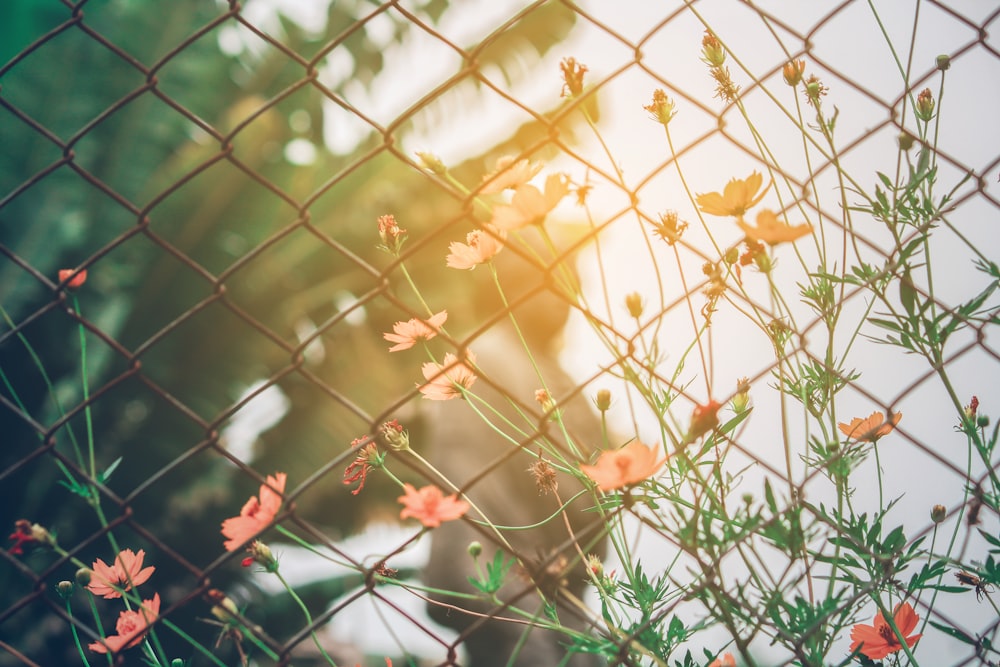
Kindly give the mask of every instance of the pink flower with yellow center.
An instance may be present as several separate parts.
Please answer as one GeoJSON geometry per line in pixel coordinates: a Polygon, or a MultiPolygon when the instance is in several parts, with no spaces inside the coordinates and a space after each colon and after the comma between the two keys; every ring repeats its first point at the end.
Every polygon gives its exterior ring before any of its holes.
{"type": "Polygon", "coordinates": [[[442,364],[428,362],[422,365],[422,373],[428,382],[418,387],[425,399],[436,400],[447,400],[463,397],[463,389],[469,389],[477,378],[472,368],[476,361],[476,356],[468,350],[465,361],[460,361],[453,353],[446,353],[442,364]]]}
{"type": "Polygon", "coordinates": [[[126,591],[147,581],[155,570],[153,566],[143,567],[145,552],[141,549],[135,553],[130,549],[124,549],[118,554],[113,566],[109,566],[101,559],[97,559],[92,566],[93,574],[87,588],[93,595],[110,599],[122,597],[122,592],[126,591]]]}
{"type": "Polygon", "coordinates": [[[656,451],[637,440],[631,442],[618,450],[603,452],[594,465],[580,464],[580,469],[597,484],[598,488],[604,491],[609,491],[636,484],[652,476],[665,462],[665,457],[660,457],[656,451]]]}
{"type": "Polygon", "coordinates": [[[457,495],[445,496],[438,487],[431,485],[425,486],[418,490],[413,485],[406,483],[404,487],[404,495],[397,498],[404,506],[400,514],[400,519],[416,518],[425,526],[433,528],[438,526],[443,522],[458,519],[468,511],[470,505],[466,502],[458,499],[457,495]]]}
{"type": "Polygon", "coordinates": [[[429,340],[437,335],[441,327],[447,319],[447,311],[442,311],[433,315],[425,321],[413,318],[405,322],[396,322],[393,327],[393,332],[383,334],[384,339],[397,344],[389,348],[390,352],[400,351],[413,347],[418,340],[429,340]]]}
{"type": "Polygon", "coordinates": [[[286,480],[286,474],[280,472],[266,478],[266,484],[261,485],[259,497],[252,497],[244,504],[239,516],[226,519],[222,524],[221,531],[224,537],[229,538],[224,544],[226,551],[235,551],[243,544],[254,538],[268,527],[273,520],[281,506],[286,480]]]}
{"type": "Polygon", "coordinates": [[[449,246],[449,254],[446,259],[446,265],[451,268],[472,270],[477,266],[491,260],[498,253],[503,249],[506,232],[487,225],[487,230],[475,230],[467,234],[465,244],[458,242],[452,242],[449,246]]]}

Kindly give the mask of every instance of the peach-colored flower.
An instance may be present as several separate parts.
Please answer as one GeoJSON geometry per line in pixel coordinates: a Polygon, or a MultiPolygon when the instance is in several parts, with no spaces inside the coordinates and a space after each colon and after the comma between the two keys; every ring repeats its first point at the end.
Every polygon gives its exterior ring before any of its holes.
{"type": "Polygon", "coordinates": [[[428,340],[436,336],[442,326],[447,319],[447,311],[442,311],[433,315],[425,321],[413,318],[405,322],[401,321],[394,323],[393,332],[383,334],[384,339],[397,344],[389,348],[390,352],[400,351],[413,347],[419,339],[428,340]]]}
{"type": "Polygon", "coordinates": [[[527,159],[516,160],[514,156],[502,156],[496,162],[496,167],[494,171],[484,176],[483,180],[484,184],[479,194],[489,194],[498,193],[509,188],[513,189],[525,184],[541,171],[544,166],[540,163],[532,163],[527,159]]]}
{"type": "Polygon", "coordinates": [[[849,424],[843,423],[838,423],[839,430],[850,439],[861,441],[875,442],[892,431],[902,416],[901,412],[890,414],[889,421],[883,423],[885,418],[882,412],[876,411],[866,418],[853,418],[849,424]]]}
{"type": "Polygon", "coordinates": [[[446,265],[451,268],[472,270],[477,266],[490,260],[503,249],[506,236],[506,232],[487,225],[488,231],[480,230],[474,230],[466,235],[466,244],[458,242],[452,242],[449,246],[449,254],[446,259],[446,265]]]}
{"type": "Polygon", "coordinates": [[[709,667],[736,667],[735,657],[730,653],[727,652],[720,657],[716,659],[711,663],[710,663],[709,667]]]}
{"type": "Polygon", "coordinates": [[[58,271],[58,277],[60,282],[69,280],[66,285],[68,288],[77,288],[83,285],[87,278],[87,270],[82,270],[76,273],[73,269],[62,269],[58,271]]]}
{"type": "Polygon", "coordinates": [[[276,515],[282,503],[282,498],[280,494],[284,492],[286,477],[285,473],[280,472],[266,478],[266,484],[261,485],[259,497],[252,497],[245,503],[238,516],[227,519],[223,522],[221,531],[224,537],[230,538],[223,544],[227,551],[234,551],[266,529],[276,515]]]}
{"type": "Polygon", "coordinates": [[[93,574],[87,588],[93,595],[110,599],[122,597],[122,591],[126,591],[147,581],[155,569],[154,565],[142,568],[145,554],[142,549],[135,553],[130,549],[124,549],[118,555],[113,566],[109,566],[101,559],[97,559],[92,566],[93,574]]]}
{"type": "Polygon", "coordinates": [[[470,350],[466,354],[466,360],[460,362],[454,353],[446,353],[442,364],[431,362],[424,363],[421,370],[428,383],[419,386],[419,390],[427,400],[448,400],[462,397],[462,389],[469,389],[477,378],[472,368],[476,361],[476,357],[470,350]]]}
{"type": "Polygon", "coordinates": [[[400,518],[405,519],[409,517],[416,518],[425,526],[433,528],[439,526],[442,522],[458,519],[468,511],[470,505],[466,502],[458,499],[457,495],[445,496],[439,488],[433,485],[425,486],[418,490],[412,485],[407,482],[404,486],[404,495],[396,499],[405,506],[401,511],[400,518]]]}
{"type": "Polygon", "coordinates": [[[702,212],[720,217],[730,216],[740,217],[748,210],[758,203],[770,188],[770,183],[764,191],[757,195],[763,180],[762,175],[755,171],[745,179],[731,179],[726,185],[722,194],[715,192],[697,195],[696,200],[702,212]]]}
{"type": "Polygon", "coordinates": [[[654,474],[665,463],[665,458],[660,458],[655,450],[634,439],[632,442],[617,450],[603,452],[594,465],[581,464],[580,469],[597,484],[598,488],[604,491],[609,491],[641,482],[654,474]]]}
{"type": "Polygon", "coordinates": [[[741,219],[737,220],[737,224],[741,228],[748,238],[758,242],[763,242],[773,246],[785,242],[792,242],[812,232],[812,225],[805,223],[793,226],[782,223],[773,211],[764,209],[757,216],[757,226],[753,227],[741,219]]]}
{"type": "Polygon", "coordinates": [[[805,60],[792,60],[785,64],[783,68],[783,77],[785,82],[790,86],[795,87],[801,82],[806,64],[805,60]]]}
{"type": "Polygon", "coordinates": [[[494,209],[491,223],[497,228],[505,230],[517,230],[529,225],[543,222],[545,218],[569,192],[569,182],[565,175],[556,173],[549,176],[546,180],[544,193],[534,186],[529,184],[518,186],[509,205],[497,205],[494,209]]]}
{"type": "Polygon", "coordinates": [[[125,610],[121,612],[116,624],[117,635],[107,637],[101,642],[94,642],[88,645],[92,651],[99,653],[118,652],[138,645],[158,616],[160,605],[160,600],[157,592],[151,600],[143,600],[142,604],[138,610],[125,610]]]}
{"type": "MultiPolygon", "coordinates": [[[[850,649],[852,653],[860,648],[860,652],[872,660],[880,660],[888,655],[901,649],[902,645],[893,629],[885,619],[880,610],[874,618],[873,625],[857,624],[851,630],[852,643],[850,649]]],[[[911,647],[921,638],[922,634],[910,635],[918,624],[919,618],[909,603],[902,603],[896,607],[893,613],[893,620],[906,642],[907,646],[911,647]]]]}

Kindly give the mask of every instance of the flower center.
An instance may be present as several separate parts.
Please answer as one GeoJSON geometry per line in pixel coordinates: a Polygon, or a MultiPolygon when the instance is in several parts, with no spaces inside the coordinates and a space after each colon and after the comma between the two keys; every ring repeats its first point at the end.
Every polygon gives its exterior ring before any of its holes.
{"type": "Polygon", "coordinates": [[[891,627],[887,625],[882,625],[878,628],[878,632],[881,638],[890,646],[900,646],[897,638],[891,627]]]}

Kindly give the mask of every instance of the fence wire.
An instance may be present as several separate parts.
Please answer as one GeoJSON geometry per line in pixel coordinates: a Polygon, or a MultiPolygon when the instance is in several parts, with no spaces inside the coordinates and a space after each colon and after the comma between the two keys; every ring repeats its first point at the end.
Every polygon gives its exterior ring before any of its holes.
{"type": "MultiPolygon", "coordinates": [[[[155,562],[162,618],[214,652],[222,664],[238,664],[240,639],[216,615],[221,590],[237,601],[258,642],[257,664],[327,664],[356,664],[381,640],[386,656],[411,656],[417,664],[507,664],[492,646],[514,646],[525,627],[510,605],[530,605],[539,586],[559,599],[563,625],[600,632],[557,591],[584,595],[583,567],[563,524],[510,539],[525,568],[500,603],[476,606],[453,600],[424,612],[428,592],[383,581],[464,581],[467,544],[478,539],[488,557],[501,546],[491,532],[466,520],[443,526],[430,554],[415,530],[389,534],[392,545],[362,540],[397,520],[399,488],[376,470],[354,496],[343,472],[359,456],[351,441],[380,434],[380,425],[397,418],[430,461],[505,523],[540,521],[559,506],[538,494],[527,469],[542,437],[572,453],[533,396],[533,369],[504,358],[517,343],[506,322],[516,312],[577,442],[593,442],[602,427],[591,406],[607,375],[571,378],[557,363],[559,333],[570,316],[609,317],[566,302],[552,285],[594,242],[639,219],[651,227],[658,216],[646,203],[673,161],[663,156],[625,187],[611,164],[580,149],[582,109],[597,117],[611,108],[618,81],[638,75],[671,92],[700,122],[674,155],[757,155],[752,139],[733,129],[735,110],[673,78],[671,63],[655,57],[704,3],[669,6],[637,37],[611,25],[606,8],[543,0],[495,16],[493,26],[471,41],[455,25],[481,10],[444,2],[322,3],[279,9],[280,3],[176,1],[167,9],[138,2],[13,2],[0,11],[0,146],[0,303],[5,321],[0,333],[1,526],[23,519],[51,528],[66,556],[46,551],[0,555],[0,665],[78,664],[73,631],[85,645],[99,638],[86,604],[61,600],[56,589],[82,563],[108,557],[109,538],[155,562]],[[494,296],[486,269],[456,277],[443,266],[447,246],[478,227],[476,197],[428,169],[413,147],[415,136],[449,139],[463,158],[448,168],[456,181],[477,185],[502,154],[561,160],[624,203],[595,226],[560,239],[557,260],[547,264],[527,252],[507,252],[501,270],[518,277],[505,304],[494,296]],[[416,386],[420,369],[386,352],[382,334],[399,321],[428,316],[409,292],[412,279],[430,304],[451,303],[446,344],[455,353],[474,350],[490,372],[479,379],[483,394],[528,414],[534,426],[507,444],[449,403],[428,408],[416,386]],[[300,597],[296,599],[240,566],[245,552],[224,552],[218,528],[277,470],[289,478],[277,523],[314,545],[317,555],[277,536],[272,544],[300,597]],[[540,79],[540,67],[572,55],[596,72],[582,98],[559,98],[557,72],[545,103],[519,83],[540,79]],[[376,219],[393,213],[410,236],[398,259],[379,252],[376,219]],[[581,30],[617,56],[613,62],[563,50],[581,30]],[[482,99],[507,110],[503,126],[474,136],[470,108],[491,128],[482,99]],[[312,577],[326,558],[354,565],[357,571],[312,577]],[[99,502],[69,483],[101,473],[99,502]],[[59,269],[88,272],[85,283],[74,290],[59,269]],[[408,40],[420,43],[419,58],[391,48],[408,40]]],[[[840,154],[847,160],[874,137],[896,136],[904,91],[873,88],[842,71],[825,45],[865,3],[848,1],[818,9],[805,30],[783,19],[783,12],[732,3],[780,32],[788,52],[753,59],[760,80],[778,77],[789,58],[823,67],[827,84],[855,92],[872,125],[853,129],[840,154]]],[[[936,47],[958,67],[966,59],[981,82],[997,81],[1000,59],[989,34],[998,14],[979,7],[923,1],[924,11],[952,24],[965,38],[936,47]]],[[[951,204],[995,219],[999,202],[986,181],[1000,162],[994,127],[988,126],[973,163],[941,141],[942,172],[977,174],[951,204]]],[[[994,384],[1000,357],[985,328],[978,327],[943,364],[978,367],[983,392],[994,384]]],[[[898,367],[910,384],[854,381],[851,389],[880,411],[904,404],[934,370],[898,367]]],[[[929,461],[942,486],[970,484],[962,463],[902,423],[906,450],[929,461]]],[[[408,483],[440,483],[436,472],[396,451],[388,460],[408,483]]],[[[518,664],[560,664],[559,645],[531,635],[518,664]]],[[[602,522],[580,511],[572,529],[577,541],[599,553],[602,522]]],[[[163,632],[164,651],[199,664],[214,664],[176,633],[163,632]]],[[[741,455],[781,480],[784,468],[746,443],[741,455]]],[[[912,89],[920,89],[938,73],[929,63],[911,64],[912,89]]],[[[982,664],[977,648],[961,644],[952,664],[982,664]]],[[[858,231],[872,257],[885,252],[876,232],[858,231]]],[[[685,294],[677,294],[656,317],[686,313],[685,294]]],[[[968,635],[988,638],[997,630],[972,617],[968,635]]],[[[767,386],[775,364],[754,369],[753,386],[767,386]]],[[[635,344],[636,333],[621,326],[613,337],[635,344]]],[[[968,228],[969,237],[991,239],[996,232],[968,228]]],[[[749,104],[760,85],[751,81],[742,94],[749,104]]],[[[664,551],[680,538],[660,533],[664,551]]],[[[691,45],[700,43],[702,28],[689,30],[691,45]]],[[[819,215],[840,220],[834,203],[819,215]]],[[[106,629],[116,616],[100,608],[106,629]]],[[[934,528],[927,518],[914,533],[934,528]]]]}

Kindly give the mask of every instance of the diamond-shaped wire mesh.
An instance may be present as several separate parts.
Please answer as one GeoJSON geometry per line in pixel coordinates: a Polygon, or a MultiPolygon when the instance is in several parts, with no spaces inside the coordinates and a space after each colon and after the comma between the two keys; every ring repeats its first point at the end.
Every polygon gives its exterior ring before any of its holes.
{"type": "MultiPolygon", "coordinates": [[[[99,640],[91,609],[80,595],[62,600],[57,584],[116,549],[144,549],[160,601],[160,654],[200,664],[238,664],[246,649],[258,664],[356,664],[384,655],[421,664],[503,665],[519,650],[519,665],[563,664],[567,637],[527,627],[548,622],[538,591],[557,606],[561,625],[608,642],[619,664],[634,664],[627,647],[643,630],[614,635],[574,603],[595,604],[580,555],[603,552],[605,524],[581,497],[540,529],[508,532],[506,545],[482,522],[452,521],[426,535],[399,520],[399,486],[376,469],[357,495],[343,481],[360,450],[351,443],[397,418],[422,458],[386,450],[393,473],[416,487],[450,478],[498,526],[539,524],[583,488],[579,479],[560,474],[560,500],[539,494],[529,473],[543,441],[574,461],[592,461],[605,427],[593,406],[597,390],[615,386],[613,441],[659,438],[613,377],[617,361],[630,360],[676,392],[675,421],[709,398],[730,398],[741,374],[761,396],[780,370],[767,335],[742,329],[735,310],[714,313],[709,335],[711,378],[688,382],[643,362],[637,346],[653,335],[675,365],[703,288],[702,264],[719,260],[708,236],[691,231],[675,264],[650,246],[659,211],[681,207],[686,192],[720,191],[727,180],[762,169],[760,137],[786,134],[766,149],[824,228],[842,234],[845,200],[832,162],[806,164],[773,100],[786,62],[803,57],[828,88],[827,109],[837,108],[837,158],[845,171],[875,181],[875,172],[895,169],[900,120],[915,91],[940,81],[932,55],[950,55],[937,178],[957,187],[934,252],[944,270],[933,293],[937,309],[955,309],[982,284],[962,240],[989,259],[997,241],[997,109],[1000,60],[993,29],[999,12],[985,3],[878,3],[911,88],[907,89],[868,3],[536,3],[174,1],[168,9],[130,0],[12,2],[0,10],[0,296],[5,323],[0,331],[0,482],[4,499],[0,527],[24,518],[55,531],[61,549],[0,554],[0,665],[78,665],[77,645],[99,640]],[[497,258],[506,298],[498,299],[488,268],[462,273],[444,266],[449,245],[483,225],[475,188],[503,154],[542,160],[591,187],[592,221],[577,208],[561,207],[554,248],[513,245],[497,258]],[[478,394],[513,426],[505,439],[474,418],[472,401],[422,401],[417,357],[387,353],[382,334],[401,321],[428,316],[422,301],[450,313],[437,350],[478,355],[478,394]],[[240,568],[245,553],[224,551],[218,526],[255,494],[265,495],[276,470],[288,479],[269,541],[298,599],[269,575],[240,568]],[[446,598],[422,585],[471,592],[473,542],[519,557],[500,602],[446,598]],[[698,55],[706,24],[725,42],[741,87],[740,105],[721,102],[698,55]],[[671,147],[641,109],[658,87],[677,101],[671,147]],[[589,67],[585,96],[560,98],[559,60],[572,56],[589,67]],[[378,250],[377,218],[393,213],[410,236],[398,259],[378,250]],[[242,636],[219,631],[218,590],[236,600],[249,625],[242,636]],[[565,419],[565,433],[533,398],[540,373],[565,419]],[[588,320],[621,350],[622,359],[594,351],[588,320]],[[636,291],[648,308],[641,324],[616,303],[636,291]],[[73,290],[57,275],[62,268],[86,269],[87,282],[73,290]],[[450,168],[447,176],[428,170],[416,151],[438,154],[450,168]],[[579,279],[588,302],[569,302],[558,285],[579,279]],[[112,467],[114,475],[75,489],[66,480],[85,480],[112,467]],[[597,121],[610,156],[584,121],[584,112],[597,121]],[[759,136],[749,132],[740,109],[756,119],[759,136]],[[532,348],[539,369],[516,351],[532,348]]],[[[944,503],[961,541],[960,560],[987,558],[974,526],[962,524],[964,493],[996,468],[970,478],[963,450],[950,449],[957,416],[945,406],[978,392],[995,406],[1000,352],[985,322],[958,331],[941,363],[962,386],[942,387],[927,362],[859,342],[859,361],[875,368],[843,389],[848,407],[906,413],[883,467],[904,469],[903,482],[884,490],[905,517],[909,537],[931,536],[930,506],[944,503]]],[[[791,468],[775,434],[796,426],[766,421],[779,412],[762,400],[750,424],[731,441],[732,474],[748,478],[731,502],[766,478],[793,501],[830,502],[829,482],[819,469],[791,468]]],[[[968,640],[938,635],[931,664],[994,664],[988,645],[999,620],[967,599],[936,607],[932,620],[964,631],[968,640]]],[[[676,557],[664,580],[677,589],[692,571],[724,566],[740,545],[708,564],[681,553],[684,539],[647,520],[631,519],[649,570],[676,557]]],[[[879,264],[891,257],[894,239],[869,219],[850,231],[862,255],[879,264]]],[[[803,659],[769,646],[763,601],[746,633],[764,665],[803,659]]],[[[655,612],[694,623],[706,615],[694,586],[655,612]]],[[[799,354],[824,362],[809,340],[823,335],[821,317],[801,308],[799,354]]],[[[797,562],[776,561],[775,582],[803,596],[806,576],[797,562]]],[[[731,638],[711,632],[684,647],[703,665],[731,638]]],[[[734,305],[766,314],[779,312],[765,288],[749,287],[734,305]]],[[[863,315],[872,295],[849,285],[838,299],[844,310],[863,315]]],[[[94,610],[108,634],[120,609],[99,599],[94,610]]],[[[876,500],[874,487],[856,492],[858,508],[876,500]]],[[[983,529],[996,534],[996,516],[985,508],[983,529]]],[[[579,653],[568,664],[600,664],[579,653]]]]}

